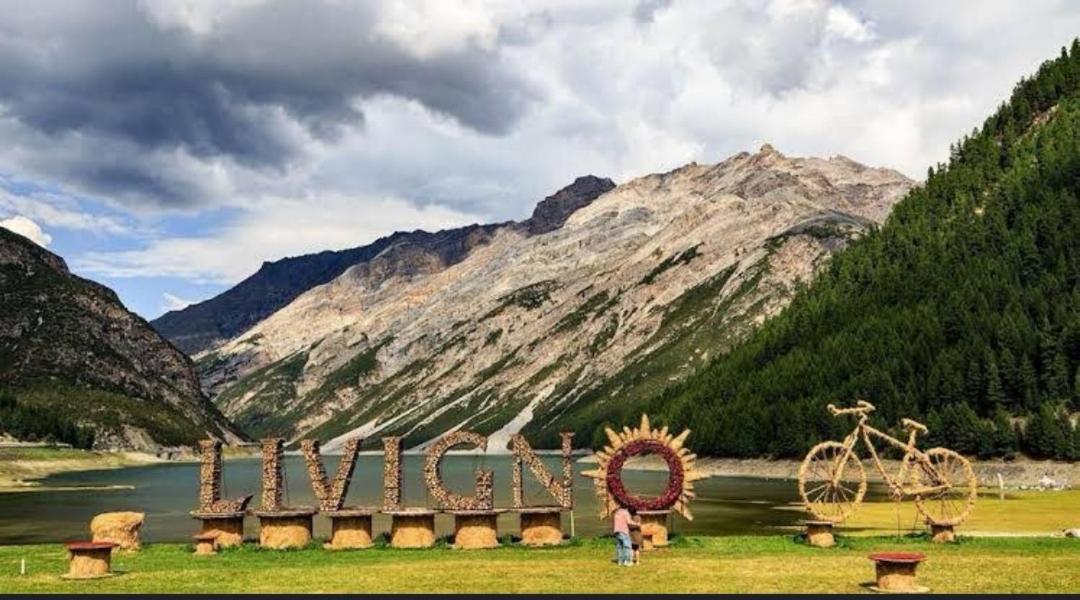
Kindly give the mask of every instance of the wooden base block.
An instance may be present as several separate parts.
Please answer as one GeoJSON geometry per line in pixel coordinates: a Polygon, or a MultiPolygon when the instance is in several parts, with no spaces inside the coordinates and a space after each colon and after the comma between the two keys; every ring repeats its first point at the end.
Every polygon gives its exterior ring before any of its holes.
{"type": "Polygon", "coordinates": [[[369,548],[373,546],[373,536],[372,515],[339,516],[335,515],[331,516],[331,538],[323,547],[332,550],[359,549],[369,548]]]}
{"type": "Polygon", "coordinates": [[[827,548],[835,546],[835,538],[833,533],[834,523],[827,521],[806,521],[806,539],[808,544],[816,547],[827,548]]]}
{"type": "Polygon", "coordinates": [[[520,516],[521,544],[529,546],[538,546],[557,545],[563,543],[563,533],[561,527],[561,508],[543,511],[523,511],[520,516]]]}
{"type": "Polygon", "coordinates": [[[645,544],[643,544],[642,550],[651,550],[668,546],[668,532],[667,521],[671,511],[640,511],[638,515],[641,521],[641,527],[643,542],[646,537],[651,540],[647,548],[645,544]]]}
{"type": "Polygon", "coordinates": [[[947,543],[956,542],[956,535],[953,525],[947,525],[931,524],[932,541],[936,543],[947,543]]]}
{"type": "Polygon", "coordinates": [[[454,544],[455,549],[485,549],[494,548],[499,546],[497,530],[497,512],[468,511],[464,512],[454,513],[454,525],[455,529],[454,544]]]}
{"type": "Polygon", "coordinates": [[[193,517],[201,521],[200,534],[216,535],[216,547],[229,547],[242,545],[244,534],[244,513],[225,513],[221,514],[207,513],[192,513],[193,517]]]}
{"type": "Polygon", "coordinates": [[[392,517],[391,534],[391,546],[395,548],[431,548],[435,543],[434,511],[402,511],[389,513],[392,517]]]}
{"type": "Polygon", "coordinates": [[[266,513],[256,513],[260,520],[260,546],[272,549],[279,549],[302,548],[311,542],[313,525],[312,521],[313,513],[305,514],[294,514],[284,513],[272,516],[266,513]]]}

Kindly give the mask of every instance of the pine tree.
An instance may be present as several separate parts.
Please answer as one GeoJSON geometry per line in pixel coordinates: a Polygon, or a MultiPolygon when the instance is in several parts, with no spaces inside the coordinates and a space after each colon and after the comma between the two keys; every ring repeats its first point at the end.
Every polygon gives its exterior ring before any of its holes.
{"type": "Polygon", "coordinates": [[[984,410],[986,414],[992,414],[1006,404],[1006,399],[996,362],[991,360],[987,368],[987,378],[986,403],[984,410]]]}
{"type": "Polygon", "coordinates": [[[995,411],[992,419],[994,432],[993,451],[991,454],[995,456],[1009,456],[1015,453],[1018,447],[1015,432],[1008,413],[1004,408],[998,407],[995,411]]]}
{"type": "Polygon", "coordinates": [[[1039,392],[1036,373],[1031,361],[1025,356],[1021,361],[1020,373],[1021,389],[1021,397],[1022,401],[1021,408],[1029,410],[1036,409],[1039,403],[1039,392]]]}

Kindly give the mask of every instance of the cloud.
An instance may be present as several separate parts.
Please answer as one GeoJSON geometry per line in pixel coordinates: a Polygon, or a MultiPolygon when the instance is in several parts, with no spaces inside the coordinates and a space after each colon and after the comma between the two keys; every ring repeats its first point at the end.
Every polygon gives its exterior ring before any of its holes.
{"type": "MultiPolygon", "coordinates": [[[[712,163],[767,141],[788,155],[844,155],[921,178],[928,165],[947,158],[949,144],[981,123],[1024,77],[1080,32],[1080,12],[1057,0],[1028,0],[1021,20],[1010,3],[854,0],[638,0],[459,0],[295,3],[283,0],[67,1],[51,0],[7,12],[0,33],[0,177],[38,182],[56,195],[20,195],[18,204],[0,195],[0,214],[22,214],[51,229],[79,223],[117,236],[122,228],[161,232],[118,253],[104,246],[68,260],[99,275],[134,277],[166,276],[232,283],[267,261],[302,252],[359,245],[393,230],[525,217],[539,199],[585,173],[608,176],[619,182],[693,161],[712,163]],[[91,210],[63,198],[90,198],[109,210],[91,210]],[[305,224],[305,231],[292,236],[291,222],[305,224]]],[[[158,303],[162,289],[145,295],[158,303]]]]}
{"type": "Polygon", "coordinates": [[[412,27],[395,7],[351,2],[296,3],[283,0],[235,3],[211,15],[210,3],[102,3],[86,0],[36,2],[33,9],[8,11],[0,41],[0,103],[7,130],[40,146],[23,166],[91,193],[183,206],[207,201],[198,185],[184,180],[195,172],[162,173],[159,163],[186,160],[281,173],[302,156],[308,144],[333,141],[365,121],[355,101],[384,94],[414,100],[483,134],[501,134],[520,118],[533,95],[514,73],[502,67],[496,48],[460,37],[472,31],[470,22],[456,24],[445,36],[433,35],[442,29],[412,27]],[[84,147],[84,152],[58,160],[41,160],[50,143],[84,147]],[[139,190],[133,197],[120,191],[139,190]]]}
{"type": "Polygon", "coordinates": [[[138,250],[87,253],[71,261],[73,268],[83,272],[114,278],[145,277],[175,277],[197,283],[235,283],[256,271],[264,260],[329,250],[349,248],[370,242],[389,231],[422,229],[434,230],[477,222],[475,217],[439,207],[418,208],[399,199],[389,198],[370,199],[359,211],[353,198],[331,197],[293,199],[279,198],[262,202],[258,212],[245,213],[233,223],[204,235],[159,238],[138,250]]]}
{"type": "Polygon", "coordinates": [[[122,220],[116,217],[98,214],[80,208],[77,200],[60,194],[39,192],[23,195],[13,193],[4,188],[4,181],[0,179],[0,211],[24,215],[28,218],[52,227],[98,234],[119,235],[128,235],[132,233],[131,228],[122,220]]]}
{"type": "Polygon", "coordinates": [[[164,301],[161,307],[161,312],[166,312],[176,310],[180,310],[194,303],[193,301],[182,298],[167,292],[161,294],[164,301]]]}
{"type": "Polygon", "coordinates": [[[51,236],[44,232],[40,226],[32,220],[21,215],[17,215],[7,219],[0,220],[0,227],[4,228],[21,235],[29,239],[42,247],[46,247],[50,244],[52,240],[51,236]]]}

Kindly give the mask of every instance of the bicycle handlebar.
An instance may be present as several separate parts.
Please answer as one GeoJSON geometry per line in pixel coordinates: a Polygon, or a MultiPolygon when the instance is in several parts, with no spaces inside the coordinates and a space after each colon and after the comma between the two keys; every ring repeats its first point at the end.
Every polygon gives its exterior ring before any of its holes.
{"type": "Polygon", "coordinates": [[[872,404],[863,400],[858,400],[855,407],[842,409],[838,408],[833,404],[828,404],[827,407],[828,411],[834,416],[838,416],[846,414],[865,414],[876,410],[876,407],[872,404]]]}

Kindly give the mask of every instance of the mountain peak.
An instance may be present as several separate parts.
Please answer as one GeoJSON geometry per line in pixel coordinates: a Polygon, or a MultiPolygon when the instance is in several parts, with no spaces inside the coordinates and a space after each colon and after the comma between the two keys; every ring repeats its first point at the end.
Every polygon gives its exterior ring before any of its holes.
{"type": "Polygon", "coordinates": [[[574,212],[588,205],[599,196],[615,187],[614,182],[608,178],[601,178],[590,174],[576,178],[572,183],[539,202],[533,212],[531,217],[522,223],[530,234],[536,235],[549,232],[561,227],[574,212]]]}
{"type": "Polygon", "coordinates": [[[760,148],[757,154],[763,156],[770,156],[783,157],[784,155],[777,151],[772,145],[768,143],[764,143],[760,148]]]}

